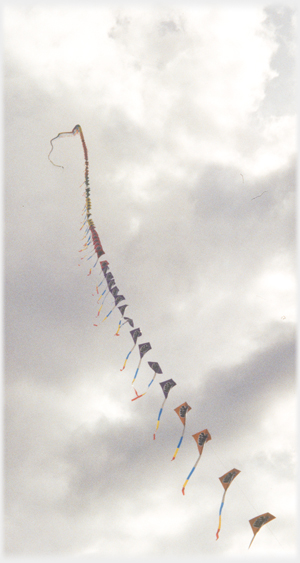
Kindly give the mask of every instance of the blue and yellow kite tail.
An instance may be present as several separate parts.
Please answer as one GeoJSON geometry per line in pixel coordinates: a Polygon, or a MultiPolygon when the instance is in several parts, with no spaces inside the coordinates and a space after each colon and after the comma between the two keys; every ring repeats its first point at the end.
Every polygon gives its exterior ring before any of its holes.
{"type": "Polygon", "coordinates": [[[226,491],[228,489],[226,489],[223,494],[221,505],[219,511],[219,520],[218,529],[216,535],[216,540],[219,539],[219,533],[221,529],[221,515],[224,504],[225,497],[226,491]]]}
{"type": "Polygon", "coordinates": [[[194,466],[190,472],[183,486],[182,490],[183,496],[185,493],[185,488],[188,482],[196,467],[200,459],[201,455],[202,454],[200,454],[194,466]]]}
{"type": "Polygon", "coordinates": [[[137,368],[133,379],[132,384],[132,386],[137,376],[140,366],[142,359],[141,357],[137,368]]]}
{"type": "Polygon", "coordinates": [[[129,357],[136,345],[136,342],[134,345],[127,355],[123,366],[120,370],[121,371],[123,371],[125,369],[126,363],[129,357]]]}
{"type": "Polygon", "coordinates": [[[160,422],[160,420],[163,409],[166,399],[167,398],[165,398],[160,409],[158,416],[157,423],[155,431],[153,435],[153,439],[155,439],[155,435],[158,429],[160,422]]]}
{"type": "Polygon", "coordinates": [[[175,459],[177,455],[177,454],[182,442],[185,430],[185,425],[184,423],[183,431],[176,449],[173,457],[171,461],[175,459]]]}
{"type": "Polygon", "coordinates": [[[115,304],[114,307],[113,307],[102,321],[103,322],[108,318],[115,308],[116,306],[115,304]]]}

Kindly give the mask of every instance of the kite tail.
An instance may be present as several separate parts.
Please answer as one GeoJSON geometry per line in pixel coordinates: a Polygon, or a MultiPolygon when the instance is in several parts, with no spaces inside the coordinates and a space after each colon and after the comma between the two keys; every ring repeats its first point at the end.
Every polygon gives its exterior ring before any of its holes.
{"type": "Polygon", "coordinates": [[[136,345],[136,342],[133,347],[130,351],[126,357],[123,367],[119,370],[122,371],[125,369],[126,363],[131,353],[136,345]]]}
{"type": "Polygon", "coordinates": [[[179,449],[181,445],[183,439],[185,428],[185,424],[184,426],[183,431],[178,444],[173,457],[171,461],[175,459],[177,455],[179,449]]]}
{"type": "Polygon", "coordinates": [[[221,515],[224,504],[226,490],[225,489],[223,496],[221,504],[219,511],[219,520],[218,529],[216,535],[216,540],[219,539],[219,533],[221,529],[221,515]]]}
{"type": "MultiPolygon", "coordinates": [[[[101,310],[103,306],[104,300],[103,301],[100,307],[96,316],[98,317],[100,314],[101,310]]],[[[98,300],[98,302],[99,302],[101,298],[105,293],[107,290],[105,289],[98,300]]]]}
{"type": "Polygon", "coordinates": [[[185,488],[188,482],[196,467],[200,459],[201,455],[202,454],[200,454],[194,466],[190,472],[183,486],[182,490],[183,496],[185,493],[185,488]]]}
{"type": "Polygon", "coordinates": [[[53,141],[60,137],[62,137],[74,135],[78,132],[77,129],[77,128],[81,126],[78,125],[74,127],[72,131],[68,132],[62,132],[57,135],[57,136],[50,140],[51,148],[50,152],[49,153],[48,158],[53,165],[59,167],[64,168],[63,166],[53,163],[51,159],[50,160],[50,155],[52,152],[54,148],[53,145],[53,141]]]}
{"type": "Polygon", "coordinates": [[[154,380],[156,376],[156,373],[155,373],[152,379],[148,385],[148,389],[150,387],[154,380]]]}
{"type": "Polygon", "coordinates": [[[114,306],[111,310],[102,321],[103,322],[109,317],[107,316],[111,316],[110,315],[113,311],[115,309],[116,305],[114,305],[114,306]]]}
{"type": "Polygon", "coordinates": [[[249,545],[248,549],[250,549],[250,545],[251,546],[256,534],[254,534],[252,539],[249,545]]]}
{"type": "Polygon", "coordinates": [[[122,327],[128,322],[129,322],[128,320],[124,321],[122,325],[121,322],[122,324],[122,320],[120,320],[119,323],[119,325],[116,333],[114,334],[117,336],[119,336],[119,332],[122,327]]]}
{"type": "Polygon", "coordinates": [[[132,386],[137,376],[140,366],[142,359],[142,357],[140,360],[137,368],[133,379],[132,384],[132,386]]]}
{"type": "Polygon", "coordinates": [[[155,439],[155,435],[158,429],[160,422],[161,415],[163,410],[164,404],[166,400],[166,399],[164,400],[159,412],[158,417],[158,418],[155,431],[153,435],[153,439],[155,439]]]}

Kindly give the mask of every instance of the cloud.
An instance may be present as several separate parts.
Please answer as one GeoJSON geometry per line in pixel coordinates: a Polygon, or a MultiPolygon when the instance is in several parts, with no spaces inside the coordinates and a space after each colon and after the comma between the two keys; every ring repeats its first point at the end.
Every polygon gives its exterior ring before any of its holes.
{"type": "MultiPolygon", "coordinates": [[[[256,541],[256,553],[294,552],[294,521],[295,303],[295,147],[292,141],[295,127],[293,112],[282,107],[270,85],[283,74],[279,56],[290,57],[283,48],[283,38],[292,37],[291,16],[254,7],[153,10],[54,7],[6,10],[6,182],[5,205],[6,255],[5,321],[6,389],[6,552],[13,554],[94,554],[104,556],[184,556],[241,554],[252,539],[248,519],[269,509],[277,518],[256,541]],[[100,282],[98,266],[87,276],[92,261],[81,260],[84,163],[79,137],[67,137],[54,140],[53,161],[65,169],[53,167],[47,158],[51,139],[61,131],[70,131],[78,121],[82,125],[88,149],[93,219],[117,284],[128,305],[126,313],[143,332],[140,342],[150,341],[152,348],[143,361],[136,381],[138,392],[145,390],[153,374],[147,361],[158,361],[163,371],[144,397],[132,403],[134,392],[130,384],[139,360],[136,348],[122,373],[121,368],[133,342],[126,326],[114,337],[120,317],[115,311],[102,325],[95,285],[100,282]],[[218,477],[235,465],[242,472],[230,490],[223,522],[222,543],[214,540],[222,491],[218,477]],[[181,488],[198,455],[192,434],[207,427],[212,436],[183,497],[181,488]],[[186,400],[191,405],[185,437],[176,460],[170,463],[183,428],[173,409],[186,400]],[[163,398],[158,382],[172,377],[176,383],[165,404],[156,441],[152,437],[163,398]]],[[[106,314],[111,305],[107,300],[102,312],[106,314]]]]}

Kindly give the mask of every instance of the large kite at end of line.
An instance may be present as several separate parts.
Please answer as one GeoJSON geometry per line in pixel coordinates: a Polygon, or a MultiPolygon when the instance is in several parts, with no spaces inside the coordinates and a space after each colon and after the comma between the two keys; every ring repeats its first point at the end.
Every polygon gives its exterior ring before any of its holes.
{"type": "Polygon", "coordinates": [[[186,480],[184,484],[182,489],[182,493],[185,494],[185,488],[198,463],[201,457],[204,446],[204,445],[207,441],[211,440],[211,436],[207,429],[197,433],[192,436],[195,440],[196,441],[199,453],[199,456],[195,463],[186,480]]]}
{"type": "Polygon", "coordinates": [[[256,535],[263,525],[264,525],[272,520],[276,518],[276,517],[269,513],[264,513],[250,520],[249,520],[252,530],[254,534],[248,548],[249,549],[256,535]]]}

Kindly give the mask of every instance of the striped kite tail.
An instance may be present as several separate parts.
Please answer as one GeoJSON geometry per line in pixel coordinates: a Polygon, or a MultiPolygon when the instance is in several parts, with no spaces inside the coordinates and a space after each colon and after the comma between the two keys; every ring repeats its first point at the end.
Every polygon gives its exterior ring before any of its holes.
{"type": "Polygon", "coordinates": [[[155,439],[155,435],[158,429],[160,423],[160,419],[162,414],[164,404],[166,400],[166,399],[164,400],[159,412],[157,422],[155,431],[153,437],[153,439],[155,439]]]}
{"type": "Polygon", "coordinates": [[[129,352],[127,355],[123,366],[120,370],[121,371],[123,371],[125,368],[127,361],[129,357],[136,345],[136,342],[133,347],[129,352]]]}
{"type": "Polygon", "coordinates": [[[223,495],[221,505],[219,511],[219,520],[218,529],[216,535],[216,541],[219,537],[219,533],[221,529],[221,515],[224,504],[225,498],[226,490],[225,490],[223,495]]]}
{"type": "Polygon", "coordinates": [[[200,454],[195,464],[189,474],[183,486],[182,491],[183,496],[185,493],[185,488],[188,482],[196,467],[200,459],[201,455],[202,454],[200,454]]]}
{"type": "Polygon", "coordinates": [[[171,461],[172,461],[176,458],[177,454],[182,442],[185,430],[185,424],[183,430],[183,431],[178,444],[173,457],[171,461]]]}

